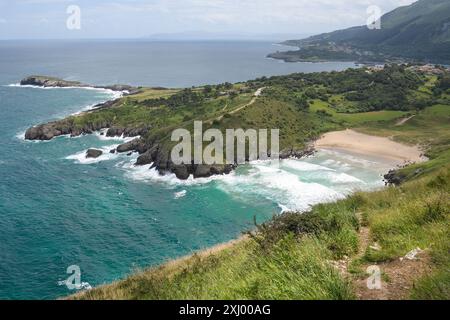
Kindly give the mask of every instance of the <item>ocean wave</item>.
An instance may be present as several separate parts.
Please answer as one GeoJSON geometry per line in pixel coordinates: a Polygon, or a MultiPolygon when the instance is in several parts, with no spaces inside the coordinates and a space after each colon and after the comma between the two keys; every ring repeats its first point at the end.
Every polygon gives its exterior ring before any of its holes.
{"type": "Polygon", "coordinates": [[[329,179],[332,183],[341,184],[347,184],[351,183],[352,184],[357,183],[362,185],[366,184],[365,182],[358,178],[354,176],[350,175],[346,173],[328,173],[327,175],[326,173],[327,179],[329,179]]]}
{"type": "Polygon", "coordinates": [[[315,164],[303,161],[299,161],[294,159],[287,159],[282,161],[282,166],[283,166],[287,167],[296,171],[304,172],[304,171],[308,172],[315,171],[337,171],[334,169],[330,168],[326,166],[315,164]]]}
{"type": "Polygon", "coordinates": [[[117,153],[110,153],[110,150],[114,149],[118,147],[118,145],[108,145],[110,146],[106,146],[99,148],[94,148],[100,150],[104,153],[100,157],[96,158],[86,158],[86,153],[88,149],[84,150],[68,156],[64,159],[76,161],[75,162],[77,163],[82,164],[91,164],[98,163],[103,161],[107,161],[111,160],[116,159],[121,155],[117,153]]]}
{"type": "Polygon", "coordinates": [[[99,140],[106,141],[120,141],[125,143],[140,138],[140,136],[130,137],[125,137],[124,135],[120,136],[108,137],[106,134],[109,129],[107,128],[105,129],[104,129],[94,132],[94,134],[99,140]]]}
{"type": "Polygon", "coordinates": [[[300,176],[282,169],[270,166],[258,165],[251,168],[248,173],[244,175],[228,176],[221,180],[218,187],[230,194],[234,194],[240,197],[247,194],[263,198],[277,204],[284,211],[305,211],[310,209],[312,205],[323,202],[334,201],[344,197],[344,194],[324,185],[313,182],[303,182],[300,176]]]}
{"type": "Polygon", "coordinates": [[[187,193],[187,190],[183,190],[179,192],[175,192],[174,194],[174,198],[176,199],[179,199],[185,197],[187,193]]]}
{"type": "Polygon", "coordinates": [[[26,131],[22,131],[18,133],[14,136],[18,139],[24,141],[26,141],[25,137],[26,131]]]}
{"type": "MultiPolygon", "coordinates": [[[[192,175],[186,180],[181,180],[177,178],[175,174],[171,173],[167,173],[162,175],[155,169],[157,168],[152,168],[152,164],[141,166],[135,166],[135,159],[126,162],[118,163],[117,166],[125,170],[125,176],[135,181],[157,183],[163,184],[168,187],[187,186],[205,185],[213,181],[223,179],[224,176],[214,176],[207,178],[202,178],[194,179],[192,175]]],[[[234,176],[234,173],[229,174],[234,176]]]]}
{"type": "Polygon", "coordinates": [[[168,187],[174,188],[180,186],[185,186],[192,187],[209,184],[215,182],[214,186],[230,195],[246,201],[253,199],[263,198],[276,204],[280,207],[281,211],[306,211],[313,205],[319,203],[333,201],[346,197],[343,193],[334,190],[318,183],[313,183],[303,182],[299,176],[284,170],[270,163],[265,163],[251,164],[246,166],[245,172],[233,172],[228,175],[222,175],[205,178],[195,179],[191,176],[188,180],[178,180],[174,174],[160,175],[158,171],[150,165],[142,166],[136,166],[131,162],[118,164],[126,170],[126,176],[136,181],[165,184],[168,187]]]}
{"type": "Polygon", "coordinates": [[[216,188],[232,196],[245,202],[260,202],[262,198],[279,206],[281,212],[292,211],[305,212],[318,203],[331,202],[344,198],[349,194],[358,190],[368,189],[380,185],[373,181],[369,183],[348,173],[322,165],[318,165],[300,160],[282,160],[279,166],[269,161],[257,161],[240,167],[235,171],[228,175],[215,176],[208,178],[194,179],[191,175],[188,180],[178,180],[174,174],[160,175],[158,171],[150,165],[144,166],[135,166],[133,162],[124,162],[117,165],[125,170],[125,175],[132,180],[150,183],[160,183],[171,189],[182,186],[188,188],[215,183],[210,186],[216,188]]]}
{"type": "Polygon", "coordinates": [[[74,89],[91,90],[109,94],[112,95],[113,99],[116,99],[122,97],[123,95],[128,93],[128,91],[115,91],[111,89],[86,86],[82,87],[73,86],[63,87],[47,87],[32,85],[21,85],[20,83],[16,83],[14,84],[4,85],[4,87],[10,87],[29,88],[47,90],[55,90],[74,89]]]}

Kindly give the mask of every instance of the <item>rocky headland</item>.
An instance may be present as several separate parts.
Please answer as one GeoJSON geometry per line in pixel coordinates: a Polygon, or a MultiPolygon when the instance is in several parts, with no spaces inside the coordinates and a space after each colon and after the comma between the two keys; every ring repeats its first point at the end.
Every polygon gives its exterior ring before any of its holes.
{"type": "Polygon", "coordinates": [[[20,85],[28,85],[41,87],[48,88],[72,88],[70,87],[79,88],[86,88],[105,89],[115,91],[120,91],[125,93],[123,94],[131,94],[136,93],[139,89],[135,87],[128,85],[124,85],[120,84],[104,86],[94,86],[86,84],[76,81],[70,81],[57,78],[53,77],[41,76],[30,76],[20,81],[20,85]]]}
{"type": "MultiPolygon", "coordinates": [[[[135,138],[110,151],[112,153],[139,153],[136,164],[140,166],[152,164],[151,168],[155,168],[161,174],[172,173],[182,180],[188,179],[191,175],[195,178],[203,178],[231,173],[237,166],[236,164],[210,165],[200,165],[192,163],[177,165],[173,163],[170,156],[171,150],[170,145],[149,135],[150,127],[137,126],[123,127],[114,125],[113,121],[106,120],[102,121],[80,123],[77,117],[111,108],[121,107],[122,99],[120,98],[96,105],[92,110],[60,120],[54,121],[29,128],[25,134],[25,140],[38,140],[47,141],[60,136],[68,135],[72,137],[94,133],[106,129],[106,137],[114,137],[135,138]]],[[[63,80],[58,78],[38,76],[31,76],[20,81],[21,85],[30,85],[44,87],[94,87],[83,83],[63,80]]],[[[301,150],[287,149],[280,152],[280,158],[284,159],[292,157],[299,158],[314,154],[314,148],[310,146],[301,150]]],[[[139,92],[138,88],[122,85],[100,87],[104,89],[119,91],[127,90],[129,96],[139,92]]],[[[102,155],[94,149],[90,149],[86,156],[94,158],[102,155]]]]}

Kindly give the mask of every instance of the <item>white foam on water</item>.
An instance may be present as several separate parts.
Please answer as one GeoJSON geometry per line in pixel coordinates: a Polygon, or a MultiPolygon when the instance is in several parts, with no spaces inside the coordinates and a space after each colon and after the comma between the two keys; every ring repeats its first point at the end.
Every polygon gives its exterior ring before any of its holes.
{"type": "Polygon", "coordinates": [[[128,91],[115,91],[110,89],[104,88],[98,88],[86,86],[84,87],[71,86],[65,87],[47,87],[31,85],[22,85],[19,83],[15,83],[17,84],[13,84],[5,85],[5,87],[10,87],[29,88],[47,90],[65,90],[76,89],[91,90],[106,93],[112,95],[113,99],[116,99],[122,97],[123,95],[128,93],[128,91]]]}
{"type": "Polygon", "coordinates": [[[219,188],[231,194],[238,194],[239,196],[247,194],[263,198],[275,203],[284,211],[288,211],[292,210],[299,211],[306,211],[313,205],[319,203],[333,201],[344,197],[345,195],[326,186],[316,183],[303,182],[300,176],[281,169],[262,165],[252,166],[248,174],[244,175],[226,176],[219,182],[219,188]]]}
{"type": "Polygon", "coordinates": [[[174,197],[175,199],[179,199],[185,197],[187,193],[187,190],[182,190],[182,191],[174,193],[174,197]]]}
{"type": "Polygon", "coordinates": [[[20,140],[25,141],[25,137],[26,131],[21,132],[17,133],[15,137],[20,140]]]}
{"type": "MultiPolygon", "coordinates": [[[[91,283],[85,282],[81,282],[80,284],[76,285],[73,286],[75,286],[75,290],[91,290],[94,288],[89,284],[91,283]]],[[[68,282],[68,280],[61,280],[63,281],[58,281],[57,284],[59,286],[64,286],[73,285],[72,283],[68,282]]]]}
{"type": "MultiPolygon", "coordinates": [[[[152,164],[141,166],[137,166],[134,164],[137,160],[133,159],[131,161],[118,163],[117,166],[125,170],[125,175],[129,178],[136,181],[154,183],[159,183],[163,184],[168,187],[186,186],[190,186],[201,185],[207,184],[213,181],[222,179],[225,176],[214,176],[207,178],[202,178],[194,179],[192,175],[186,180],[181,180],[177,178],[175,174],[171,173],[167,173],[162,176],[155,168],[151,168],[152,164]]],[[[229,175],[233,175],[233,173],[229,175]]]]}
{"type": "Polygon", "coordinates": [[[235,171],[228,175],[215,176],[208,178],[195,179],[191,176],[188,180],[178,180],[174,174],[160,175],[157,170],[150,165],[144,166],[135,166],[134,162],[125,162],[118,165],[126,171],[126,176],[134,180],[150,183],[160,183],[171,188],[182,186],[186,188],[209,184],[213,187],[217,188],[238,199],[247,202],[259,202],[264,199],[278,205],[281,211],[307,211],[315,204],[334,201],[344,198],[350,193],[360,190],[367,190],[382,186],[381,179],[374,181],[356,177],[343,169],[348,168],[359,171],[363,170],[372,177],[377,174],[369,167],[361,167],[361,163],[368,164],[369,160],[362,159],[355,163],[350,156],[347,163],[345,156],[333,154],[321,154],[321,158],[311,158],[304,160],[289,159],[280,161],[279,166],[269,161],[255,161],[249,164],[241,166],[235,171]],[[319,161],[321,165],[310,162],[319,161]],[[331,158],[321,161],[325,157],[331,158]],[[331,164],[329,167],[325,163],[331,164]]]}
{"type": "Polygon", "coordinates": [[[308,172],[315,171],[335,171],[335,170],[326,166],[320,165],[315,164],[303,161],[301,161],[293,159],[287,159],[282,161],[282,165],[283,167],[287,167],[293,169],[297,171],[304,171],[308,172]]]}
{"type": "MultiPolygon", "coordinates": [[[[26,140],[25,136],[26,132],[27,131],[21,131],[15,135],[15,138],[21,141],[21,142],[28,143],[48,143],[51,141],[49,140],[26,140]]],[[[61,137],[63,137],[62,135],[61,137]]]]}
{"type": "Polygon", "coordinates": [[[107,128],[105,129],[104,129],[94,132],[94,134],[99,140],[106,141],[120,141],[124,143],[126,143],[136,139],[139,139],[140,137],[141,136],[129,137],[125,137],[124,135],[120,136],[108,137],[106,134],[108,130],[108,128],[107,128]]]}
{"type": "Polygon", "coordinates": [[[98,163],[103,161],[107,161],[111,160],[116,159],[121,155],[117,153],[113,154],[109,151],[118,147],[118,145],[108,145],[110,146],[106,146],[99,148],[93,148],[99,150],[100,150],[104,153],[103,154],[97,158],[86,158],[86,152],[88,151],[87,149],[82,151],[66,157],[65,159],[75,161],[76,163],[83,164],[89,164],[98,163]]]}
{"type": "Polygon", "coordinates": [[[333,183],[341,184],[354,183],[365,184],[365,182],[351,175],[344,173],[324,173],[329,180],[333,183]]]}

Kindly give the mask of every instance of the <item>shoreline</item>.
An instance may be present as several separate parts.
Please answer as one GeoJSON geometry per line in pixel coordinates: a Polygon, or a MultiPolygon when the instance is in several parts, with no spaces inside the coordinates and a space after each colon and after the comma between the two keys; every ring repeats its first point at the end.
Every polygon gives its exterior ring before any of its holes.
{"type": "Polygon", "coordinates": [[[324,149],[333,150],[333,149],[347,151],[359,155],[363,155],[382,159],[394,165],[403,165],[413,163],[420,163],[428,160],[423,154],[419,146],[410,146],[396,142],[386,137],[374,136],[361,133],[351,129],[349,129],[342,131],[335,131],[326,133],[313,143],[316,150],[324,149]]]}
{"type": "MultiPolygon", "coordinates": [[[[350,129],[342,131],[334,131],[326,133],[314,143],[315,150],[334,150],[344,152],[358,156],[372,157],[380,161],[384,161],[392,166],[392,170],[397,166],[404,165],[413,161],[423,162],[428,160],[422,154],[418,146],[410,146],[393,141],[385,137],[381,137],[360,133],[350,129]],[[373,143],[375,142],[374,146],[362,146],[360,144],[373,143]]],[[[202,259],[219,254],[238,245],[243,243],[249,239],[249,236],[243,235],[237,238],[195,251],[190,254],[173,258],[154,266],[146,268],[138,272],[112,282],[96,286],[92,290],[113,288],[128,279],[141,276],[152,270],[156,270],[170,274],[182,265],[191,261],[197,257],[202,259]]],[[[83,290],[71,295],[59,298],[59,299],[68,300],[81,299],[89,290],[83,290]]]]}

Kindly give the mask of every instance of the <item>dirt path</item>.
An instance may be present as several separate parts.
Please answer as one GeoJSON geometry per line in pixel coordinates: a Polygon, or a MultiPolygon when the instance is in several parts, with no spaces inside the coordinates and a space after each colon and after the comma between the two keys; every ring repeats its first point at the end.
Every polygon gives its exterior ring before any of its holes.
{"type": "Polygon", "coordinates": [[[408,299],[415,282],[420,278],[431,272],[429,255],[425,250],[416,256],[415,260],[401,259],[403,260],[397,259],[393,261],[382,263],[375,266],[380,268],[382,275],[381,289],[369,289],[367,285],[367,278],[362,278],[354,280],[355,291],[359,300],[399,300],[408,299]]]}
{"type": "MultiPolygon", "coordinates": [[[[253,97],[250,102],[239,107],[229,112],[229,114],[234,114],[252,105],[256,102],[258,97],[261,96],[262,93],[265,88],[266,87],[261,87],[263,88],[260,88],[255,92],[253,97]]],[[[214,120],[218,120],[218,121],[222,120],[223,116],[223,115],[216,118],[207,120],[204,122],[211,124],[214,120]]],[[[228,107],[228,103],[223,109],[222,111],[226,111],[224,110],[228,107]]]]}
{"type": "MultiPolygon", "coordinates": [[[[380,268],[381,274],[381,289],[369,289],[367,283],[368,279],[370,275],[356,275],[349,273],[348,269],[350,262],[363,258],[366,251],[370,246],[376,250],[380,250],[380,246],[372,241],[369,227],[361,226],[359,233],[359,241],[360,245],[358,253],[351,259],[345,259],[331,263],[340,271],[340,273],[345,277],[352,281],[356,295],[359,300],[395,300],[408,299],[410,295],[411,290],[414,286],[415,281],[431,271],[430,264],[430,257],[427,251],[421,251],[412,260],[402,257],[395,260],[372,265],[380,268]]],[[[365,264],[361,267],[364,272],[371,265],[365,264]]],[[[357,214],[358,218],[361,222],[361,214],[357,214]]]]}
{"type": "Polygon", "coordinates": [[[264,88],[260,88],[255,92],[254,96],[250,102],[230,112],[230,114],[233,114],[239,112],[241,110],[254,104],[259,96],[260,96],[265,88],[263,87],[264,88]]]}
{"type": "Polygon", "coordinates": [[[411,119],[415,117],[417,115],[412,115],[412,116],[405,118],[399,120],[395,125],[396,126],[401,126],[403,125],[411,119]]]}

